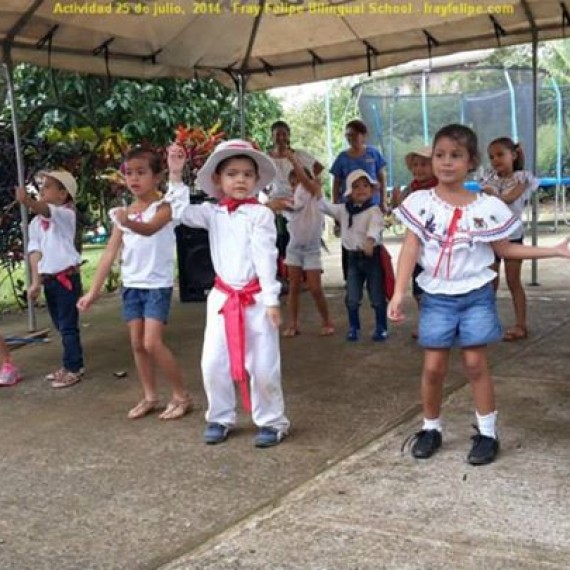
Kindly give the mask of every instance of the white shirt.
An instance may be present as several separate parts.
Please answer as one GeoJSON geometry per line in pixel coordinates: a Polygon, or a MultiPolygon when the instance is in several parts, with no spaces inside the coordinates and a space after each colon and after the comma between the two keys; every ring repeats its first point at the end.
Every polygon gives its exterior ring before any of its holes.
{"type": "Polygon", "coordinates": [[[320,245],[323,223],[323,215],[319,206],[319,199],[313,195],[300,184],[299,184],[295,190],[293,198],[293,206],[292,211],[284,211],[283,214],[288,221],[288,229],[290,236],[289,247],[299,247],[320,250],[320,245]]]}
{"type": "MultiPolygon", "coordinates": [[[[227,208],[207,202],[199,205],[188,204],[183,207],[178,203],[172,207],[176,210],[176,216],[185,225],[202,228],[209,231],[210,252],[215,273],[232,288],[241,289],[255,278],[259,278],[261,289],[260,297],[264,306],[278,306],[281,286],[276,278],[277,256],[275,220],[273,212],[265,206],[254,204],[244,204],[230,214],[227,208]]],[[[170,184],[167,196],[182,184],[170,184]]]]}
{"type": "Polygon", "coordinates": [[[143,236],[117,223],[115,216],[116,208],[110,210],[110,216],[113,222],[118,225],[123,233],[122,239],[123,245],[121,256],[121,274],[123,286],[132,288],[147,289],[154,289],[172,287],[174,283],[176,238],[174,230],[179,221],[175,218],[176,202],[186,205],[189,199],[188,187],[180,186],[175,193],[171,193],[169,197],[152,203],[143,212],[129,215],[129,219],[141,222],[149,222],[155,215],[160,205],[166,202],[171,202],[173,220],[151,236],[143,236]]]}
{"type": "Polygon", "coordinates": [[[74,242],[76,227],[76,213],[72,205],[55,206],[49,203],[50,217],[46,217],[39,215],[35,216],[29,227],[29,234],[28,253],[37,251],[41,253],[41,258],[38,264],[38,270],[40,274],[55,274],[68,268],[79,265],[81,261],[81,257],[75,247],[74,242]]]}
{"type": "MultiPolygon", "coordinates": [[[[510,177],[501,177],[493,170],[487,170],[478,180],[481,186],[490,186],[501,196],[521,183],[525,185],[525,189],[521,196],[516,200],[508,204],[506,204],[514,215],[521,219],[524,209],[526,203],[530,198],[532,194],[538,187],[538,181],[531,172],[523,170],[514,172],[510,177]]],[[[524,226],[521,224],[520,228],[511,234],[510,239],[519,239],[523,237],[524,233],[524,226]]]]}
{"type": "Polygon", "coordinates": [[[345,204],[332,204],[324,199],[319,202],[321,211],[332,217],[340,223],[341,229],[341,241],[344,248],[351,251],[363,250],[368,238],[372,238],[378,246],[382,240],[382,232],[384,228],[384,221],[382,213],[378,206],[375,205],[358,214],[352,216],[352,226],[349,227],[349,214],[346,208],[345,204]]]}
{"type": "Polygon", "coordinates": [[[493,280],[497,274],[488,267],[494,262],[494,252],[490,243],[507,238],[520,227],[521,222],[500,199],[484,194],[476,194],[476,200],[465,207],[458,208],[440,199],[433,190],[417,190],[407,197],[395,213],[405,226],[422,240],[419,263],[424,269],[417,279],[418,284],[428,293],[453,295],[466,293],[480,287],[493,280]],[[451,221],[457,209],[461,213],[450,249],[442,247],[446,242],[451,221]]]}
{"type": "MultiPolygon", "coordinates": [[[[275,198],[292,197],[292,192],[289,180],[289,175],[293,168],[291,161],[287,158],[276,158],[272,156],[271,157],[277,169],[277,174],[272,184],[269,194],[269,198],[275,198]]],[[[294,155],[303,167],[307,168],[313,176],[313,169],[314,165],[317,161],[314,157],[305,151],[301,150],[295,150],[294,155]]]]}

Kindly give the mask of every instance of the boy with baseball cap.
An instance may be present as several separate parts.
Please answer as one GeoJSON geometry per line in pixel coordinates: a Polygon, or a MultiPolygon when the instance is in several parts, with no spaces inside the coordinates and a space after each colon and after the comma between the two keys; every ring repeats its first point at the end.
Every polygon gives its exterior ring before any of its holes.
{"type": "Polygon", "coordinates": [[[373,203],[373,193],[376,182],[364,169],[356,169],[347,176],[346,202],[342,204],[332,204],[326,201],[321,201],[321,210],[340,223],[342,245],[348,251],[346,298],[345,300],[348,313],[349,329],[346,337],[348,341],[357,341],[360,337],[360,328],[359,308],[362,300],[364,283],[366,283],[369,299],[375,312],[376,324],[371,340],[381,342],[387,339],[387,309],[380,258],[380,247],[384,222],[382,213],[379,207],[373,203]]]}

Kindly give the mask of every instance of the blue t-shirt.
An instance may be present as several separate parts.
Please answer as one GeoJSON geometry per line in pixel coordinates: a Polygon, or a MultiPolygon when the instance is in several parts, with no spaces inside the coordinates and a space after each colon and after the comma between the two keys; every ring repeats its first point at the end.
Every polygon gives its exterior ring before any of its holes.
{"type": "MultiPolygon", "coordinates": [[[[340,201],[344,203],[344,196],[346,189],[346,179],[350,172],[359,169],[365,170],[374,180],[378,180],[378,173],[386,164],[385,160],[377,149],[367,145],[365,154],[357,158],[351,157],[347,151],[343,151],[338,155],[329,171],[341,180],[340,195],[340,201]]],[[[381,196],[379,192],[375,192],[373,196],[373,203],[379,205],[381,201],[381,196]]]]}

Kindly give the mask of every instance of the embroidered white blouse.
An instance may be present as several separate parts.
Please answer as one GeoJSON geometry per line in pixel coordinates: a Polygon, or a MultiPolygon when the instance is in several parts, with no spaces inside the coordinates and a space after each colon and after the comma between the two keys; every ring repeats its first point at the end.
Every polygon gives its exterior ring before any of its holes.
{"type": "Polygon", "coordinates": [[[479,193],[473,202],[463,207],[456,207],[444,201],[432,189],[416,191],[407,197],[395,213],[405,226],[422,240],[419,263],[424,269],[417,279],[418,284],[426,291],[433,294],[462,294],[476,289],[493,280],[496,274],[489,266],[494,262],[494,252],[490,243],[507,238],[520,227],[521,222],[502,201],[497,198],[479,193]]]}
{"type": "MultiPolygon", "coordinates": [[[[493,169],[485,171],[479,178],[479,182],[481,186],[492,186],[501,197],[505,193],[511,190],[520,183],[524,184],[525,190],[518,199],[507,205],[514,215],[521,219],[526,202],[530,199],[532,193],[538,189],[539,183],[535,176],[530,172],[525,170],[515,171],[510,177],[500,177],[493,169]]],[[[521,224],[520,228],[509,236],[512,239],[518,239],[523,237],[524,233],[524,226],[521,224]]]]}

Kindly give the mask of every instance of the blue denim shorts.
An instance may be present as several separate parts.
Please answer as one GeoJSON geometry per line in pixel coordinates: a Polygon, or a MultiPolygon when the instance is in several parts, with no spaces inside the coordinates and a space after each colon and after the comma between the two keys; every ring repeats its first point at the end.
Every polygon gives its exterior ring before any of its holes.
{"type": "Polygon", "coordinates": [[[153,319],[165,323],[168,321],[172,294],[172,287],[152,289],[145,289],[122,287],[122,294],[123,308],[122,312],[124,321],[127,322],[139,319],[153,319]]]}
{"type": "Polygon", "coordinates": [[[432,294],[425,292],[421,295],[418,344],[425,348],[440,349],[447,349],[453,346],[468,347],[480,346],[499,341],[502,337],[502,330],[496,306],[495,294],[492,283],[488,283],[482,287],[464,294],[456,295],[432,294]]]}

